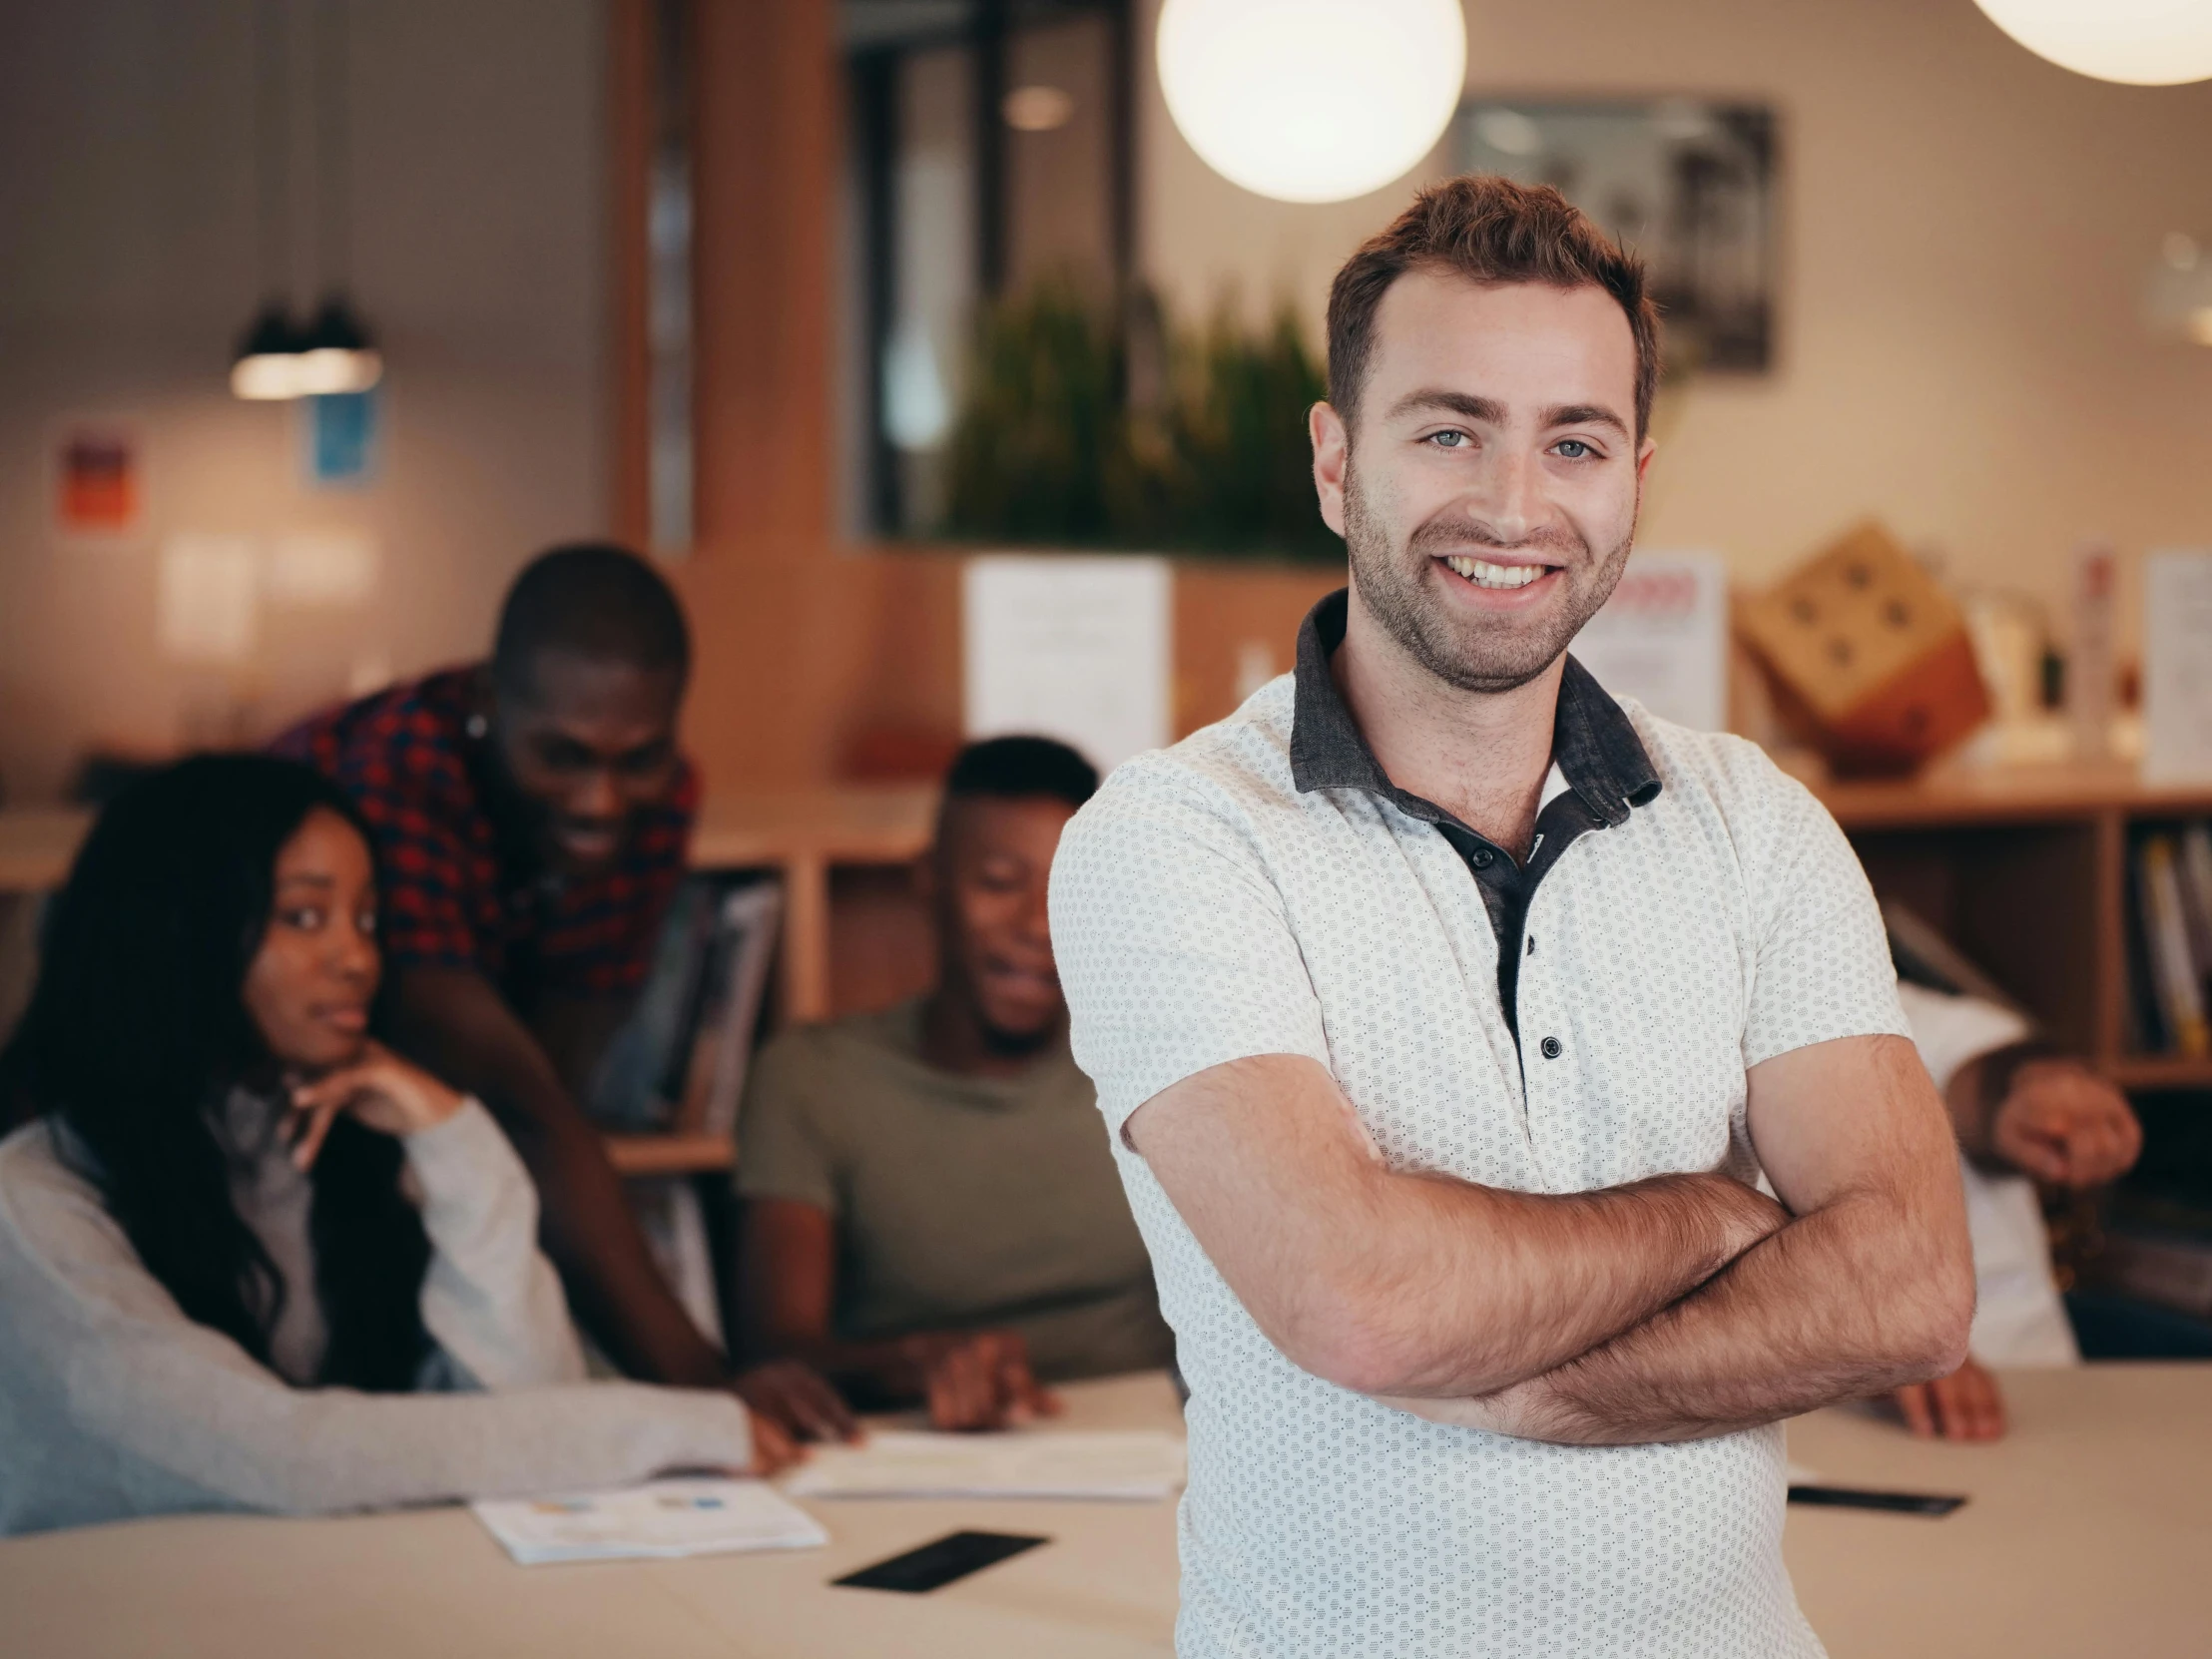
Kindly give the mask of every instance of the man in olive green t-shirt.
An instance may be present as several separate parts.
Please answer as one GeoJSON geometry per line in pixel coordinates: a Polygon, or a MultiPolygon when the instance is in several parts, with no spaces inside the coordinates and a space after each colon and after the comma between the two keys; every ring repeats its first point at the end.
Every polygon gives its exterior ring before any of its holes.
{"type": "Polygon", "coordinates": [[[972,744],[950,771],[934,848],[923,866],[939,937],[939,982],[929,994],[894,1008],[786,1033],[756,1059],[741,1121],[738,1190],[745,1203],[745,1337],[762,1355],[806,1360],[869,1405],[925,1399],[938,1427],[991,1427],[1052,1405],[1037,1382],[1154,1368],[1170,1362],[1173,1341],[1159,1315],[1148,1257],[1127,1205],[1089,1082],[1073,1063],[1046,922],[1046,881],[1062,828],[1097,786],[1095,770],[1067,746],[1035,737],[972,744]]]}

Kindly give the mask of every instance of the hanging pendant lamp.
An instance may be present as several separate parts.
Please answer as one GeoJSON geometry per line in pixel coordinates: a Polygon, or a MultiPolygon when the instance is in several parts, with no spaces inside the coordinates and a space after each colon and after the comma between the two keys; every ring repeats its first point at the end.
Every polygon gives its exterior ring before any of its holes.
{"type": "Polygon", "coordinates": [[[285,298],[290,267],[287,148],[288,110],[285,98],[283,12],[279,0],[264,0],[258,17],[257,114],[263,257],[272,293],[241,339],[230,374],[233,393],[243,399],[272,400],[362,392],[378,382],[383,366],[369,329],[343,293],[349,235],[347,66],[341,0],[321,0],[317,7],[316,84],[318,124],[315,191],[319,274],[328,285],[320,307],[304,327],[294,322],[285,298]]]}
{"type": "Polygon", "coordinates": [[[304,339],[281,299],[271,299],[256,316],[241,339],[229,374],[233,395],[246,400],[283,400],[298,395],[297,379],[304,339]]]}
{"type": "Polygon", "coordinates": [[[382,361],[366,328],[342,295],[333,291],[317,313],[300,344],[295,373],[297,395],[326,395],[366,391],[381,377],[382,361]]]}

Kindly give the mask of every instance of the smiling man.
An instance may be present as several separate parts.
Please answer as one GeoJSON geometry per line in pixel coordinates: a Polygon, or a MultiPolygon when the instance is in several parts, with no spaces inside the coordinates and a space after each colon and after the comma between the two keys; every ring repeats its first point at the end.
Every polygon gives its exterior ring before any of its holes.
{"type": "Polygon", "coordinates": [[[1046,880],[1063,827],[1096,788],[1096,772],[1074,751],[1047,738],[1007,737],[970,745],[950,769],[935,843],[921,868],[939,942],[938,982],[928,994],[888,1009],[787,1033],[763,1052],[752,1071],[741,1129],[748,1318],[757,1347],[819,1366],[867,1403],[925,1402],[937,1427],[991,1428],[1050,1405],[1039,1382],[1160,1367],[1171,1354],[1143,1246],[1119,1183],[1090,1087],[1067,1051],[1066,1016],[1046,920],[1046,880]]]}
{"type": "MultiPolygon", "coordinates": [[[[617,546],[582,544],[551,549],[525,568],[504,600],[491,661],[434,674],[313,718],[278,741],[277,751],[318,767],[353,798],[376,839],[392,1038],[414,1058],[493,1108],[540,1187],[546,1243],[586,1329],[627,1373],[662,1383],[709,1387],[728,1380],[728,1365],[680,1308],[654,1265],[599,1138],[575,1103],[578,1091],[636,996],[663,916],[685,866],[699,783],[677,748],[676,727],[691,661],[687,629],[676,596],[646,562],[617,546]]],[[[801,1434],[840,1432],[850,1421],[822,1380],[786,1364],[741,1375],[731,1383],[760,1413],[801,1434]]]]}
{"type": "Polygon", "coordinates": [[[1191,1390],[1179,1651],[1185,1655],[1488,1653],[1755,1656],[1818,1654],[1781,1562],[1783,1416],[1946,1373],[1963,1357],[1973,1289],[1957,1174],[1942,1107],[1906,1034],[1876,903],[1834,821],[1750,743],[1683,730],[1614,700],[1564,652],[1628,559],[1646,469],[1658,342],[1642,271],[1550,190],[1466,177],[1429,190],[1338,274],[1329,309],[1331,400],[1311,413],[1321,511],[1348,541],[1352,583],[1308,617],[1295,668],[1225,722],[1121,768],[1067,830],[1052,876],[1052,923],[1077,1059],[1095,1082],[1191,1390]]]}

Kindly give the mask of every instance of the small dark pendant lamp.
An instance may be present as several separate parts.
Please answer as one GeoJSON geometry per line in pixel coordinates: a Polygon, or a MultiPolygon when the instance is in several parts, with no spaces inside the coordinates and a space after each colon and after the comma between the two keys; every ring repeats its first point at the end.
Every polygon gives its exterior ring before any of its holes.
{"type": "Polygon", "coordinates": [[[348,95],[344,22],[337,0],[323,0],[318,7],[318,173],[316,193],[319,265],[330,285],[319,309],[304,329],[294,322],[286,296],[289,286],[288,185],[283,17],[280,0],[263,0],[257,20],[257,130],[263,259],[270,294],[240,341],[231,370],[232,392],[243,399],[272,400],[364,391],[378,381],[382,364],[369,331],[342,293],[342,274],[346,263],[348,95]]]}

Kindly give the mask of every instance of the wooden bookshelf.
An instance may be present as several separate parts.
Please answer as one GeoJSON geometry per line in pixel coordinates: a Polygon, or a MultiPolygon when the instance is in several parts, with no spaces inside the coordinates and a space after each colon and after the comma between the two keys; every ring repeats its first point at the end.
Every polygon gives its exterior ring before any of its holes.
{"type": "Polygon", "coordinates": [[[2128,767],[2115,765],[1942,774],[1908,782],[1841,782],[1815,786],[1855,845],[1879,893],[1907,903],[1942,931],[2063,1041],[2089,1057],[2121,1086],[2133,1090],[2212,1088],[2212,1061],[2138,1051],[2130,1035],[2132,928],[2129,864],[2135,842],[2145,831],[2212,815],[2212,783],[2184,788],[2143,786],[2128,767]]]}

